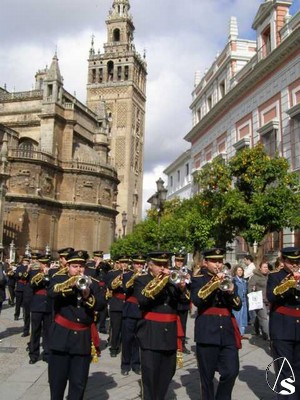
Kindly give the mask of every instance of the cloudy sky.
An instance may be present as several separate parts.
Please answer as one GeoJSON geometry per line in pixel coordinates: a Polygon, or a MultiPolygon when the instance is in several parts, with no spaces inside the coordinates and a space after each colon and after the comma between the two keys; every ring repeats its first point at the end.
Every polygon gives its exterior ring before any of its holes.
{"type": "MultiPolygon", "coordinates": [[[[255,39],[255,32],[250,28],[259,6],[265,0],[130,0],[131,12],[136,30],[134,44],[141,55],[145,48],[148,67],[144,191],[144,203],[155,191],[155,182],[162,174],[163,169],[178,157],[190,145],[182,139],[189,131],[192,125],[190,105],[195,73],[199,70],[202,76],[206,68],[210,66],[216,55],[225,46],[229,31],[229,21],[231,16],[237,17],[239,34],[240,39],[255,39]]],[[[34,73],[50,64],[56,48],[58,54],[60,69],[63,76],[65,89],[77,96],[84,104],[86,99],[87,61],[92,35],[95,35],[95,49],[103,52],[103,45],[106,41],[106,27],[105,20],[114,0],[1,0],[0,23],[0,87],[6,85],[9,91],[29,90],[34,86],[34,73]]],[[[294,0],[291,9],[291,15],[300,9],[300,0],[294,0]]]]}

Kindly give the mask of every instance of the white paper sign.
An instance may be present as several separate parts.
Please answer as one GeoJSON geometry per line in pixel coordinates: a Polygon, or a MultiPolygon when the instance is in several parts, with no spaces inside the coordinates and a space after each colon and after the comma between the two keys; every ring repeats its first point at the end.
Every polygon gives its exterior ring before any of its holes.
{"type": "Polygon", "coordinates": [[[263,301],[262,290],[258,291],[251,292],[247,294],[248,298],[248,301],[249,311],[253,310],[262,309],[263,307],[263,301]]]}

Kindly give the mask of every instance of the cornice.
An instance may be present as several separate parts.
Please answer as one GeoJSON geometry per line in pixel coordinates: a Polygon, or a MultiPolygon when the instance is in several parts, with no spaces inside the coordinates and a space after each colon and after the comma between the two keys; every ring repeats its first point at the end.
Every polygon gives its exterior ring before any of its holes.
{"type": "Polygon", "coordinates": [[[197,136],[201,137],[201,131],[205,131],[224,115],[231,107],[239,102],[242,97],[243,99],[250,90],[257,84],[264,81],[265,77],[275,70],[279,66],[290,56],[294,55],[295,58],[299,52],[300,46],[300,28],[297,28],[292,34],[283,41],[281,45],[276,48],[270,55],[257,63],[249,74],[226,94],[212,109],[209,113],[204,116],[202,120],[198,122],[184,138],[184,140],[191,142],[196,139],[197,136]]]}

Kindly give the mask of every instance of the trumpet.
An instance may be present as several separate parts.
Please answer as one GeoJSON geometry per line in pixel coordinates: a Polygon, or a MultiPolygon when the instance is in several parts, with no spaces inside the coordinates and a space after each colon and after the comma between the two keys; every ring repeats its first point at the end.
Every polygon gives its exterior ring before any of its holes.
{"type": "Polygon", "coordinates": [[[85,275],[80,275],[77,280],[75,284],[75,285],[78,289],[82,291],[85,290],[91,286],[92,281],[90,277],[85,275]]]}
{"type": "Polygon", "coordinates": [[[187,284],[190,284],[191,282],[188,269],[186,266],[182,266],[177,272],[177,270],[171,271],[169,278],[169,282],[175,285],[176,285],[183,281],[187,284]]]}
{"type": "Polygon", "coordinates": [[[219,288],[222,291],[227,291],[232,289],[233,287],[233,280],[231,276],[227,274],[227,275],[225,274],[224,278],[221,280],[219,288]]]}

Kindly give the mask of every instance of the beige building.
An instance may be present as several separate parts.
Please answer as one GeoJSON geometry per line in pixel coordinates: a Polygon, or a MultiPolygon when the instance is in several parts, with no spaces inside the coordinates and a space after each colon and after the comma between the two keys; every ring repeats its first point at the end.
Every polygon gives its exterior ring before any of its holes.
{"type": "Polygon", "coordinates": [[[71,95],[64,88],[56,54],[50,68],[36,73],[36,89],[26,92],[10,93],[0,88],[0,138],[1,154],[0,165],[2,174],[8,175],[7,186],[1,192],[6,192],[2,223],[3,227],[3,245],[6,253],[13,239],[17,249],[17,254],[23,254],[27,245],[33,250],[43,251],[48,244],[54,254],[59,247],[71,246],[91,251],[100,248],[107,252],[115,235],[115,222],[118,178],[116,170],[109,164],[108,124],[103,103],[97,115],[71,95]]]}
{"type": "Polygon", "coordinates": [[[93,40],[90,50],[88,64],[87,107],[64,89],[57,56],[53,57],[51,68],[36,72],[36,89],[26,92],[10,93],[4,88],[0,88],[0,145],[1,149],[0,170],[0,210],[3,232],[0,242],[7,254],[13,239],[17,249],[17,254],[23,254],[27,245],[33,250],[44,250],[47,244],[54,253],[59,248],[67,246],[86,249],[90,252],[100,249],[108,253],[112,242],[116,237],[131,231],[135,223],[140,221],[142,213],[142,197],[146,72],[146,61],[136,52],[133,41],[134,25],[129,11],[130,5],[128,0],[114,0],[107,19],[107,42],[104,46],[105,54],[95,53],[93,40]]]}
{"type": "Polygon", "coordinates": [[[140,221],[142,216],[142,197],[145,123],[146,83],[147,72],[145,59],[139,55],[135,49],[133,39],[134,27],[132,17],[129,13],[130,7],[129,0],[114,0],[113,4],[106,21],[107,29],[107,41],[104,45],[104,53],[96,53],[92,42],[88,63],[87,106],[98,114],[99,104],[104,100],[107,106],[107,115],[110,121],[110,130],[109,134],[110,146],[110,154],[112,165],[116,168],[120,182],[118,189],[117,209],[119,213],[116,222],[116,234],[131,232],[134,225],[140,221]],[[125,223],[126,227],[122,225],[122,218],[125,223]]]}

